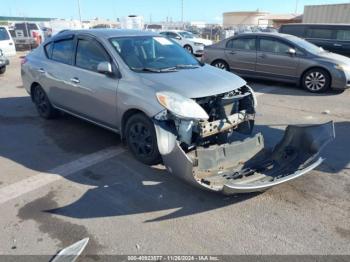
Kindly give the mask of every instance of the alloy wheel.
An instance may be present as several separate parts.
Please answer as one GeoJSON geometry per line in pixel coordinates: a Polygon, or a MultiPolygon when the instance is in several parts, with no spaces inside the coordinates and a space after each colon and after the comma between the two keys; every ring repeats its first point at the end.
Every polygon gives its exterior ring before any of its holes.
{"type": "Polygon", "coordinates": [[[41,88],[36,88],[35,91],[34,100],[36,105],[38,109],[40,114],[45,115],[47,114],[50,109],[49,106],[50,108],[49,102],[44,92],[41,88]]]}
{"type": "Polygon", "coordinates": [[[139,122],[140,123],[133,123],[130,128],[129,135],[129,146],[131,146],[134,152],[136,152],[139,156],[143,157],[147,157],[153,153],[154,147],[154,142],[152,138],[152,135],[149,129],[144,124],[139,122]]]}
{"type": "Polygon", "coordinates": [[[320,91],[321,90],[325,87],[326,83],[326,78],[324,74],[320,72],[316,71],[314,71],[307,75],[305,79],[305,85],[307,88],[308,89],[314,92],[320,91]]]}

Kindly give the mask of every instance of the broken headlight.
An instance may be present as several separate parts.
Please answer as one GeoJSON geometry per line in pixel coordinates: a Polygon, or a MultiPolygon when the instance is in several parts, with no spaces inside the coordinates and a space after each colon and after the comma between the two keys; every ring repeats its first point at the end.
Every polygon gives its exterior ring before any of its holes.
{"type": "Polygon", "coordinates": [[[170,112],[179,118],[183,119],[192,120],[208,120],[209,116],[202,107],[193,100],[182,96],[176,93],[170,92],[158,92],[156,95],[158,102],[163,106],[170,112]]]}

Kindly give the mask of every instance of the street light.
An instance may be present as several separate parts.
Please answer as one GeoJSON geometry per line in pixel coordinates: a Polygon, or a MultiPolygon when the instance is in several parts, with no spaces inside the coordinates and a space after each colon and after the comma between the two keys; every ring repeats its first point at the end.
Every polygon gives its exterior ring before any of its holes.
{"type": "Polygon", "coordinates": [[[78,7],[79,17],[80,22],[82,22],[81,11],[80,4],[80,0],[77,0],[78,7]]]}

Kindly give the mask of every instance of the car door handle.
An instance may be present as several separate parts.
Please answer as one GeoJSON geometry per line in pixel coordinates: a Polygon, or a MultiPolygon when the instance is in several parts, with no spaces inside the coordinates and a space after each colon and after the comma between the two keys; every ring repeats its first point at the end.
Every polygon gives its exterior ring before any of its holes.
{"type": "Polygon", "coordinates": [[[40,73],[42,73],[42,74],[46,72],[43,68],[39,68],[37,71],[40,73]]]}
{"type": "Polygon", "coordinates": [[[333,46],[338,47],[342,47],[342,45],[340,44],[335,43],[334,45],[333,43],[333,46]]]}
{"type": "Polygon", "coordinates": [[[233,51],[230,51],[229,54],[233,54],[232,55],[237,53],[233,51]]]}
{"type": "Polygon", "coordinates": [[[81,81],[77,78],[75,77],[69,80],[71,81],[71,82],[75,84],[79,84],[80,82],[81,81]]]}

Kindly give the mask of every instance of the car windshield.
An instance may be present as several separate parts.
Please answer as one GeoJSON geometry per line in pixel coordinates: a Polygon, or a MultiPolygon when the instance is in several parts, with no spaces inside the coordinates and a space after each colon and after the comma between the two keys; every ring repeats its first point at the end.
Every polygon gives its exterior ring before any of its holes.
{"type": "Polygon", "coordinates": [[[180,35],[185,38],[190,39],[194,38],[194,36],[192,33],[188,32],[184,32],[186,31],[182,32],[179,32],[180,35]]]}
{"type": "Polygon", "coordinates": [[[304,49],[309,52],[314,54],[318,54],[322,52],[325,52],[323,48],[317,46],[303,39],[296,37],[294,37],[289,40],[291,40],[298,46],[304,49]]]}
{"type": "Polygon", "coordinates": [[[164,72],[175,71],[179,69],[196,68],[201,65],[196,59],[175,42],[167,38],[160,36],[134,36],[132,37],[121,37],[109,39],[112,45],[124,61],[132,70],[137,71],[160,72],[164,72]]]}
{"type": "Polygon", "coordinates": [[[0,27],[0,41],[4,40],[8,40],[10,39],[9,35],[7,31],[4,27],[0,27]]]}

